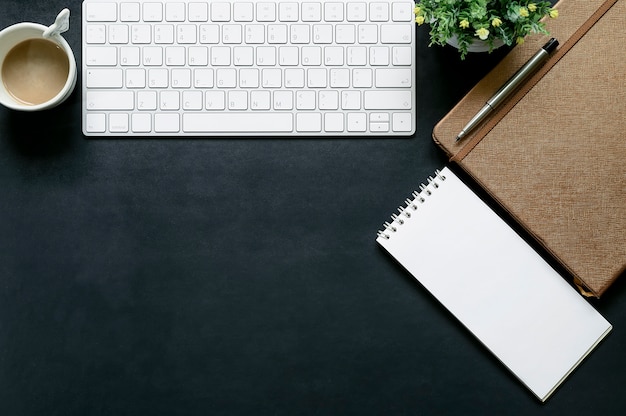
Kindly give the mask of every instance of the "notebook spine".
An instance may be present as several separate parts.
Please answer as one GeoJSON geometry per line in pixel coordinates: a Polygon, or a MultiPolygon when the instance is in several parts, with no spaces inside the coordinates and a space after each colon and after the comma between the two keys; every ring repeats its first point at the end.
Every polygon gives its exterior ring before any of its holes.
{"type": "Polygon", "coordinates": [[[435,190],[439,188],[441,182],[445,181],[446,177],[438,170],[436,170],[434,176],[429,176],[427,180],[427,184],[421,183],[418,190],[412,192],[412,198],[407,198],[404,205],[398,207],[398,213],[391,214],[391,221],[383,223],[383,229],[378,231],[377,235],[379,238],[390,239],[392,234],[397,232],[405,223],[405,222],[411,218],[413,212],[417,211],[419,206],[427,201],[427,199],[435,190]]]}

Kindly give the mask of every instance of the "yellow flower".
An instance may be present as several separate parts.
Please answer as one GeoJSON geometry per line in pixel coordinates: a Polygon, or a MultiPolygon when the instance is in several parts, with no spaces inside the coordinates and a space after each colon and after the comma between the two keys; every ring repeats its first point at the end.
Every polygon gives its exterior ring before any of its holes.
{"type": "Polygon", "coordinates": [[[420,14],[421,10],[421,7],[416,5],[414,8],[414,13],[416,16],[420,14]]]}
{"type": "Polygon", "coordinates": [[[528,10],[531,12],[535,12],[537,8],[536,4],[532,3],[529,3],[528,6],[528,10]]]}
{"type": "Polygon", "coordinates": [[[422,25],[423,24],[425,20],[424,16],[419,15],[421,16],[416,16],[415,20],[418,25],[422,25]]]}
{"type": "Polygon", "coordinates": [[[470,25],[469,21],[466,19],[462,19],[459,24],[460,28],[465,29],[469,27],[470,25]]]}
{"type": "Polygon", "coordinates": [[[502,20],[496,17],[496,18],[493,19],[491,23],[493,27],[497,27],[501,26],[502,22],[502,20]]]}
{"type": "Polygon", "coordinates": [[[520,7],[519,11],[519,15],[522,17],[527,17],[529,16],[529,12],[527,8],[523,7],[520,7]]]}
{"type": "Polygon", "coordinates": [[[554,9],[551,9],[549,13],[549,16],[554,19],[556,19],[559,15],[559,14],[558,10],[554,9]]]}
{"type": "Polygon", "coordinates": [[[524,38],[522,37],[517,37],[516,40],[516,44],[520,45],[524,43],[524,38]]]}
{"type": "Polygon", "coordinates": [[[485,28],[478,28],[475,33],[481,40],[485,40],[488,38],[489,34],[489,30],[485,28]]]}

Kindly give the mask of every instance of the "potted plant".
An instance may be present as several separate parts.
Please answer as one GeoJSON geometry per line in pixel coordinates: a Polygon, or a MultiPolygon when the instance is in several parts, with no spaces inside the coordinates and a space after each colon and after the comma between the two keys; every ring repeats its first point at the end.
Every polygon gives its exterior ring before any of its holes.
{"type": "Polygon", "coordinates": [[[491,51],[499,46],[523,43],[526,36],[535,33],[548,34],[543,18],[547,16],[554,18],[558,17],[558,10],[553,8],[549,1],[512,0],[416,0],[415,13],[417,25],[430,24],[430,45],[441,45],[450,44],[458,48],[462,60],[469,51],[491,51]]]}

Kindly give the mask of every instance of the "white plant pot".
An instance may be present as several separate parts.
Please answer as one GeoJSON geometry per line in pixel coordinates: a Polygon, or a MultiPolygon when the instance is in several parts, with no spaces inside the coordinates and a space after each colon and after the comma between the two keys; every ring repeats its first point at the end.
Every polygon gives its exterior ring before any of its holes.
{"type": "MultiPolygon", "coordinates": [[[[488,52],[490,48],[488,43],[477,38],[468,45],[468,52],[476,53],[483,52],[488,52]]],[[[453,35],[452,37],[446,40],[446,43],[458,49],[459,45],[457,36],[453,35]]],[[[500,39],[495,39],[493,42],[493,50],[494,50],[504,45],[504,42],[500,39]]]]}

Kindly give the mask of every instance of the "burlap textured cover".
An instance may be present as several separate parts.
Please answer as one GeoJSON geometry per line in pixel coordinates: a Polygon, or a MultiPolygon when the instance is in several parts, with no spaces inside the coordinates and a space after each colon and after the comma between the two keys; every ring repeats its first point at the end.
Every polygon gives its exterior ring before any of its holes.
{"type": "Polygon", "coordinates": [[[550,38],[537,36],[514,48],[499,65],[473,88],[446,117],[439,122],[432,133],[436,143],[483,187],[569,271],[584,294],[600,297],[626,267],[626,107],[626,0],[611,1],[597,0],[574,1],[562,0],[557,5],[560,14],[558,19],[547,21],[548,29],[560,42],[562,48],[569,39],[571,48],[558,60],[553,57],[544,65],[551,68],[531,78],[527,91],[520,91],[489,120],[460,143],[455,143],[456,136],[466,123],[507,79],[550,38]],[[580,30],[599,9],[609,7],[609,3],[615,3],[585,32],[580,30]],[[575,44],[572,39],[580,33],[585,33],[575,44]]]}

